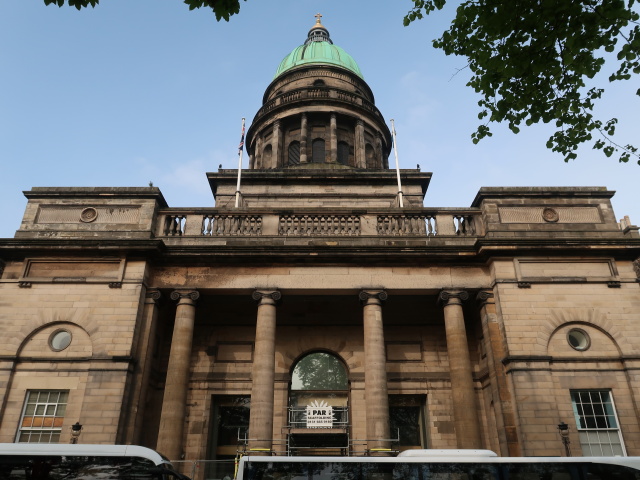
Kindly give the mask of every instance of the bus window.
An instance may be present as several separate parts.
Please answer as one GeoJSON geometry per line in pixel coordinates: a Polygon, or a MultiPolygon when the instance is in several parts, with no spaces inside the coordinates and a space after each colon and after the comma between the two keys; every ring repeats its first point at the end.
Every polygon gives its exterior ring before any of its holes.
{"type": "Polygon", "coordinates": [[[97,457],[75,456],[22,456],[0,456],[0,480],[88,480],[98,478],[102,480],[164,480],[169,478],[169,471],[157,466],[150,460],[132,457],[97,457]]]}
{"type": "Polygon", "coordinates": [[[575,464],[561,463],[516,463],[512,464],[505,464],[506,476],[506,480],[579,480],[578,470],[575,464]]]}
{"type": "Polygon", "coordinates": [[[609,464],[587,463],[582,465],[585,479],[589,480],[640,480],[640,471],[624,466],[609,464]]]}
{"type": "Polygon", "coordinates": [[[403,463],[361,463],[362,475],[360,478],[363,480],[419,480],[418,475],[418,468],[417,464],[403,463]]]}
{"type": "Polygon", "coordinates": [[[245,472],[245,478],[252,480],[308,480],[307,468],[308,464],[304,463],[288,462],[280,462],[275,464],[271,462],[254,462],[249,464],[245,472]]]}
{"type": "Polygon", "coordinates": [[[422,480],[499,480],[496,466],[488,464],[466,463],[433,463],[431,464],[420,464],[421,468],[422,480]]]}
{"type": "Polygon", "coordinates": [[[309,463],[309,479],[318,480],[356,480],[360,479],[360,463],[327,462],[321,462],[317,463],[309,463]]]}

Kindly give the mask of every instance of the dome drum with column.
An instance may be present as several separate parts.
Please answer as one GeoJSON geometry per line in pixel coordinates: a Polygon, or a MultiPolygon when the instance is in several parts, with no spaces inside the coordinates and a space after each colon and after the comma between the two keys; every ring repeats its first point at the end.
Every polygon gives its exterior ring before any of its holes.
{"type": "Polygon", "coordinates": [[[246,144],[250,159],[250,169],[281,169],[285,168],[332,169],[354,168],[379,170],[388,168],[388,158],[392,145],[391,134],[379,110],[375,107],[373,94],[364,80],[355,61],[341,49],[333,44],[325,27],[318,21],[310,31],[306,44],[297,48],[282,61],[273,81],[264,94],[262,107],[256,115],[248,131],[246,144]]]}

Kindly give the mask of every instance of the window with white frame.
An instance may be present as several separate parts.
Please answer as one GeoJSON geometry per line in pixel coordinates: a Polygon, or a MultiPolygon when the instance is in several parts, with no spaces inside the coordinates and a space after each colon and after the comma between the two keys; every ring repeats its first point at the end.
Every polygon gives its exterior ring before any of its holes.
{"type": "Polygon", "coordinates": [[[27,443],[58,443],[62,427],[68,399],[68,391],[42,390],[29,390],[26,397],[16,441],[27,443]]]}
{"type": "Polygon", "coordinates": [[[611,392],[607,390],[578,390],[571,392],[572,403],[582,449],[583,456],[625,456],[626,454],[622,437],[620,432],[619,425],[611,392]]]}

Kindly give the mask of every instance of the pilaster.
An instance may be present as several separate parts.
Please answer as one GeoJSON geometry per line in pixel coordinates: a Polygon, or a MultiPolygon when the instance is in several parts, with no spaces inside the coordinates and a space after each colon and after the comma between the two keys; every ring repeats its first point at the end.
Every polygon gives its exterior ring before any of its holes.
{"type": "Polygon", "coordinates": [[[494,296],[492,290],[480,290],[475,298],[479,306],[483,333],[487,346],[487,357],[490,373],[491,385],[497,417],[498,427],[498,433],[502,455],[511,456],[522,456],[517,430],[517,424],[512,395],[509,388],[509,384],[503,366],[502,361],[506,356],[503,339],[499,325],[494,296]]]}

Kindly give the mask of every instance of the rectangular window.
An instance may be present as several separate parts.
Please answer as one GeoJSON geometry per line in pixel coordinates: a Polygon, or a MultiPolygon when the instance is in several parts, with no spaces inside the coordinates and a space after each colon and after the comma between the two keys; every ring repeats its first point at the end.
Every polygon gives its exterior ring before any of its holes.
{"type": "Polygon", "coordinates": [[[64,419],[68,398],[68,391],[36,390],[29,390],[27,393],[16,441],[26,443],[58,443],[64,419]]]}
{"type": "Polygon", "coordinates": [[[425,396],[421,395],[389,395],[389,407],[390,429],[391,438],[399,437],[398,446],[400,450],[404,450],[414,448],[427,448],[425,423],[425,396]]]}
{"type": "Polygon", "coordinates": [[[626,454],[616,414],[611,392],[606,390],[580,390],[571,392],[573,409],[583,454],[585,456],[625,456],[626,454]]]}

